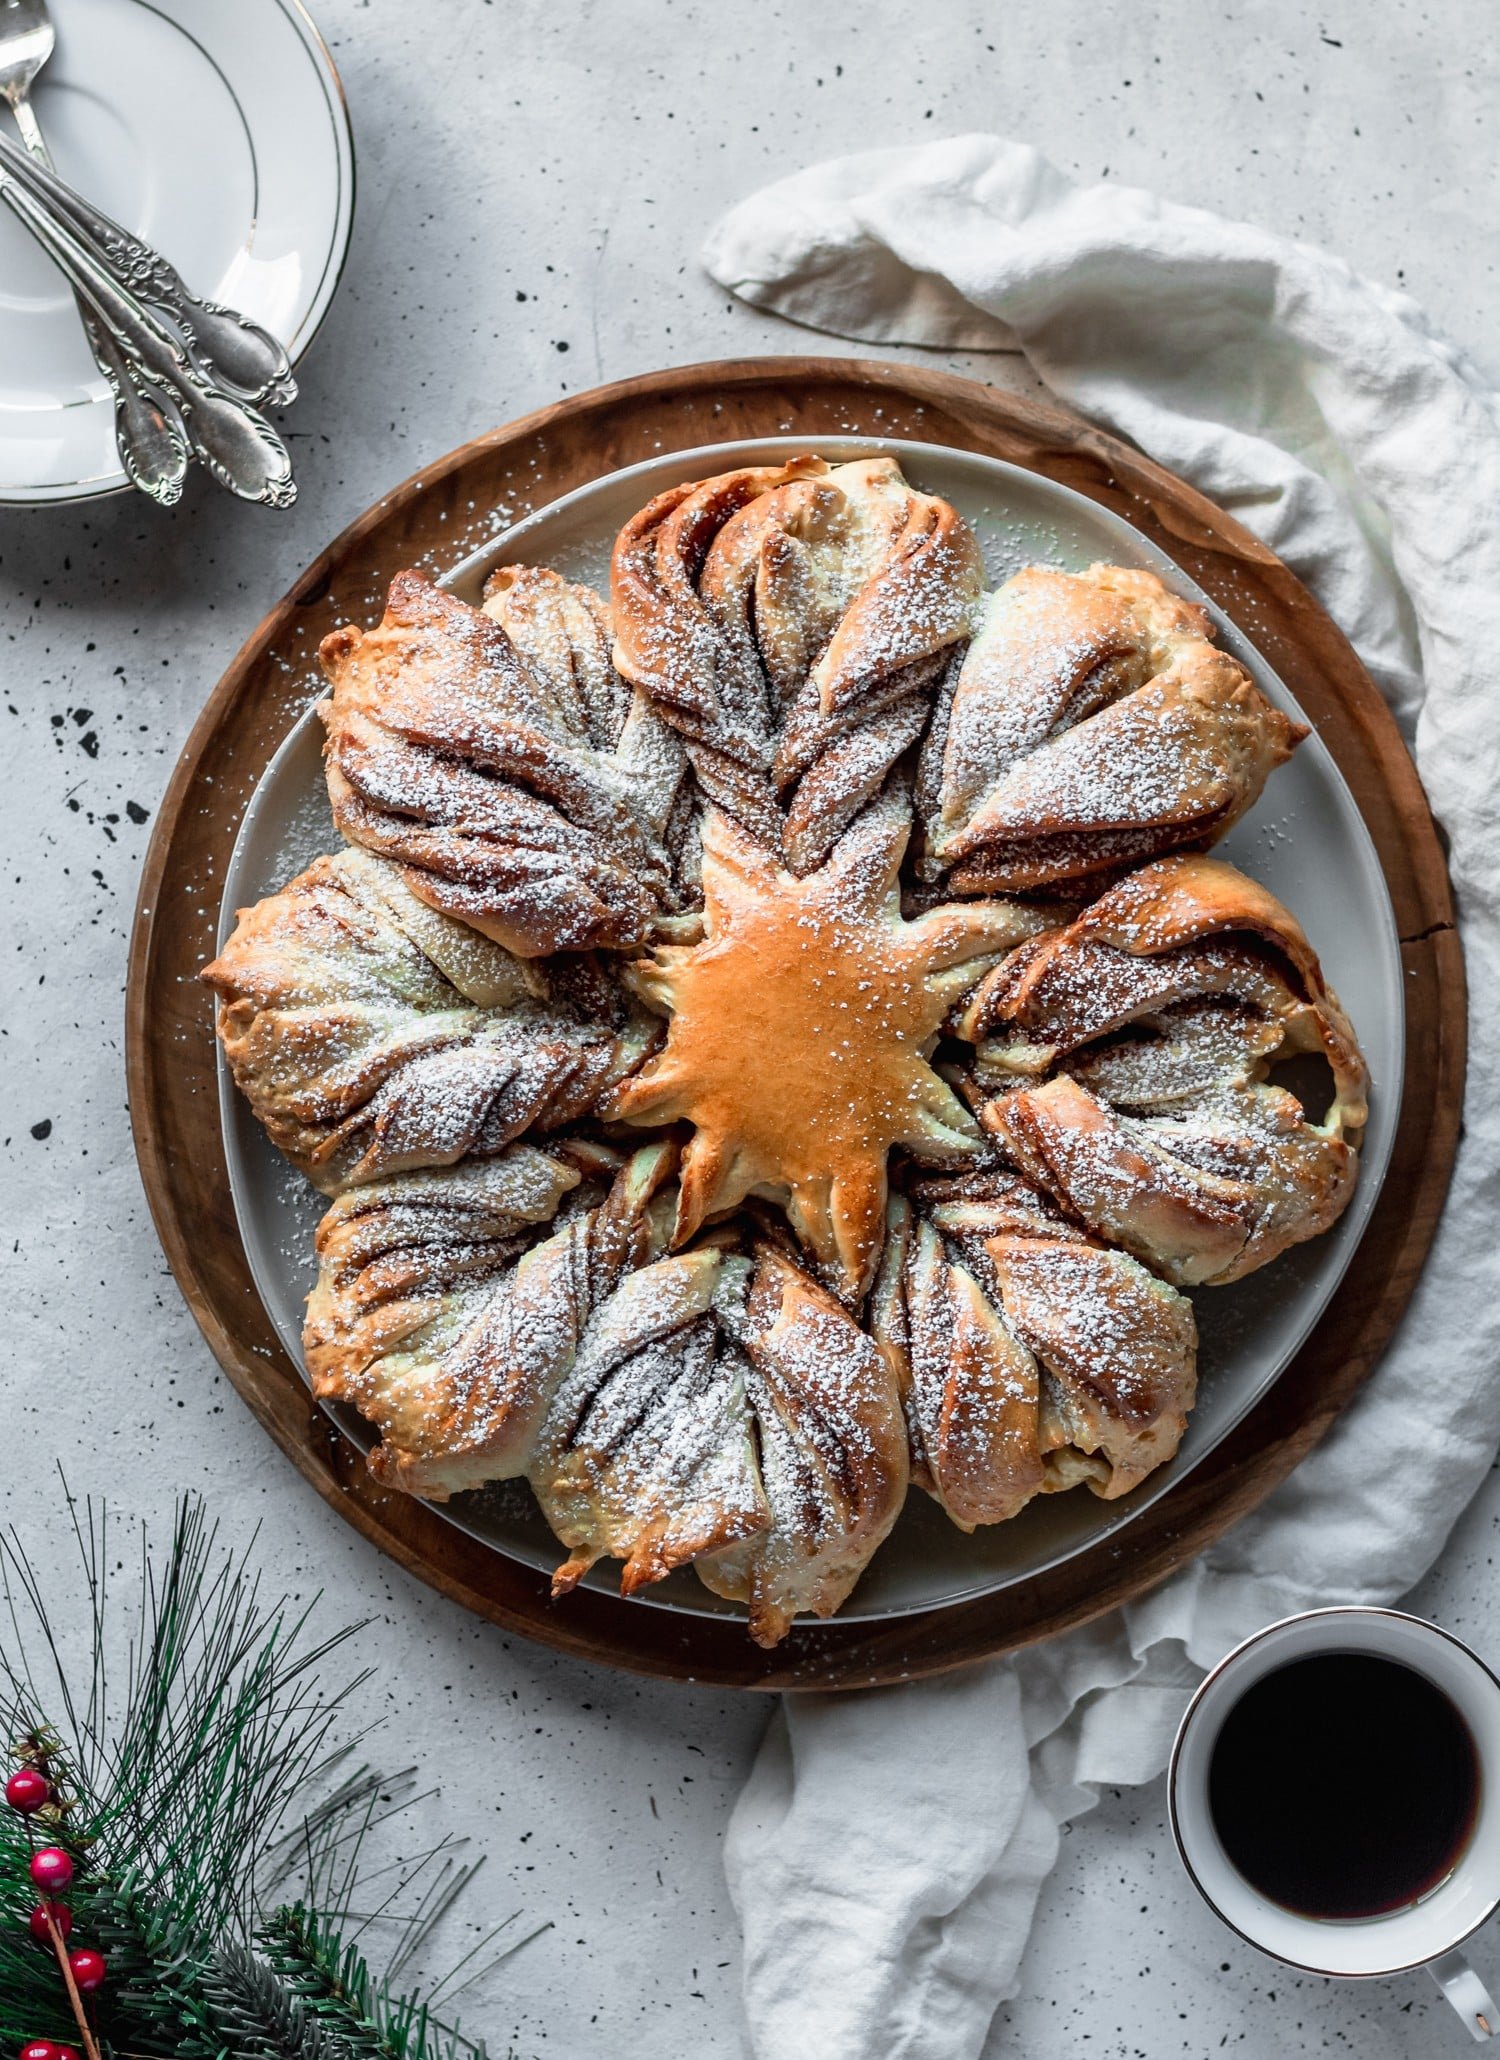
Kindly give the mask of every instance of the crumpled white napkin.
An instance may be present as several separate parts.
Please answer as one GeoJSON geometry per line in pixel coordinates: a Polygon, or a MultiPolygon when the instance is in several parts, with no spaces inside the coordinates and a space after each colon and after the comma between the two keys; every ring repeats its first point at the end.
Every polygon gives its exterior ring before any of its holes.
{"type": "Polygon", "coordinates": [[[1500,1054],[1492,1027],[1500,1000],[1500,814],[1494,733],[1500,642],[1500,404],[1460,353],[1435,336],[1417,305],[1315,248],[1116,185],[1074,186],[1030,147],[977,135],[824,163],[750,197],[715,227],[704,258],[715,279],[754,303],[843,336],[975,348],[1018,345],[1059,397],[1134,441],[1234,513],[1307,580],[1345,630],[1402,720],[1451,851],[1473,1000],[1466,1129],[1449,1203],[1423,1279],[1380,1371],[1287,1484],[1192,1566],[1138,1605],[1017,1658],[909,1688],[787,1700],[774,1722],[730,1826],[725,1863],[745,1934],[747,2016],[758,2060],[962,2060],[981,2052],[995,2007],[1009,1994],[1062,1822],[1095,1801],[1098,1784],[1146,1781],[1163,1766],[1175,1722],[1200,1669],[1261,1623],[1300,1606],[1397,1598],[1427,1570],[1500,1440],[1500,1252],[1495,1241],[1500,1054]]]}

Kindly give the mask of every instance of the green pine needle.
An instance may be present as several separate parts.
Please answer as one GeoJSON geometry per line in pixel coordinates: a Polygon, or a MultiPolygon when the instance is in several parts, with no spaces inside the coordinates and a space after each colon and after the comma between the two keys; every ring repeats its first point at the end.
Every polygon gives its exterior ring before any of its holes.
{"type": "Polygon", "coordinates": [[[387,1984],[373,1978],[356,1944],[344,1941],[337,1929],[298,1903],[278,1909],[256,1937],[263,1956],[307,2011],[356,2060],[416,2060],[440,2049],[431,2041],[428,2011],[416,1995],[392,1997],[387,1984]]]}
{"type": "Polygon", "coordinates": [[[341,2048],[273,1969],[240,1944],[225,1944],[205,1979],[204,1990],[223,2032],[227,2048],[239,2060],[345,2060],[341,2048]]]}
{"type": "MultiPolygon", "coordinates": [[[[40,1951],[30,1937],[26,1919],[37,1899],[27,1871],[32,1849],[23,1820],[9,1809],[0,1809],[0,2045],[13,2052],[18,2044],[33,2037],[70,2042],[76,2031],[53,1955],[40,1951]]],[[[50,1842],[55,1835],[49,1825],[42,1833],[37,1843],[50,1842]]]]}
{"type": "Polygon", "coordinates": [[[36,1897],[27,1873],[32,1841],[62,1845],[75,1860],[73,1940],[103,1951],[110,1973],[93,2006],[104,2060],[486,2060],[484,2050],[432,2015],[437,1994],[452,1991],[458,1970],[434,1991],[398,1990],[396,1980],[475,1872],[447,1839],[405,1866],[371,1871],[361,1863],[369,1834],[411,1801],[407,1776],[394,1784],[352,1764],[357,1740],[335,1743],[334,1732],[366,1672],[326,1687],[325,1664],[363,1625],[318,1638],[311,1610],[263,1597],[250,1557],[224,1549],[200,1499],[184,1497],[163,1554],[141,1540],[142,1594],[123,1661],[109,1585],[110,1526],[104,1506],[68,1498],[83,1573],[85,1661],[81,1681],[17,1533],[0,1536],[0,1731],[11,1758],[44,1770],[58,1798],[31,1822],[0,1806],[0,2053],[34,2037],[79,2042],[54,1956],[31,1941],[25,1919],[36,1897]],[[397,1927],[390,1966],[374,1975],[358,1941],[378,1921],[397,1927]],[[355,1915],[383,1874],[372,1908],[355,1915]]]}

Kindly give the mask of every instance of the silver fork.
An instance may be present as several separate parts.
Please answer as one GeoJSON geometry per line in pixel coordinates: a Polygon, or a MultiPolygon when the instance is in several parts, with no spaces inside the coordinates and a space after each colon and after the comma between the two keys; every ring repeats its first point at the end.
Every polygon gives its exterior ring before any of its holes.
{"type": "MultiPolygon", "coordinates": [[[[164,506],[179,500],[189,460],[188,441],[176,413],[131,365],[80,294],[74,294],[90,348],[114,398],[116,443],[123,467],[134,485],[164,506]]],[[[51,170],[51,157],[28,97],[32,83],[54,51],[55,33],[45,0],[0,0],[0,95],[10,104],[23,144],[33,157],[51,170]]]]}

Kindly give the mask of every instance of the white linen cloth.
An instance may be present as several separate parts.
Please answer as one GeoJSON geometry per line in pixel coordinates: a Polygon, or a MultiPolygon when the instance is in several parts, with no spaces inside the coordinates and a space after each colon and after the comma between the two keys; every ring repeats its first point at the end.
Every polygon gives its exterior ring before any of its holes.
{"type": "Polygon", "coordinates": [[[1500,1435],[1500,1249],[1495,1238],[1500,1076],[1500,812],[1494,739],[1500,654],[1500,407],[1472,365],[1433,333],[1416,304],[1307,245],[1115,185],[1074,186],[1030,147],[975,135],[824,163],[750,197],[714,228],[704,258],[715,279],[755,304],[847,337],[971,348],[1018,347],[1061,399],[1132,440],[1233,512],[1306,580],[1345,630],[1400,717],[1450,845],[1474,1008],[1465,1133],[1449,1202],[1423,1279],[1380,1370],[1298,1471],[1253,1515],[1157,1592],[1095,1625],[1014,1658],[907,1688],[787,1699],[774,1721],[729,1829],[725,1864],[744,1930],[747,2021],[760,2060],[966,2060],[983,2049],[996,2005],[1009,1995],[1062,1823],[1094,1802],[1098,1786],[1149,1780],[1164,1764],[1174,1724],[1201,1669],[1261,1623],[1301,1606],[1396,1599],[1424,1573],[1489,1464],[1500,1435]]]}

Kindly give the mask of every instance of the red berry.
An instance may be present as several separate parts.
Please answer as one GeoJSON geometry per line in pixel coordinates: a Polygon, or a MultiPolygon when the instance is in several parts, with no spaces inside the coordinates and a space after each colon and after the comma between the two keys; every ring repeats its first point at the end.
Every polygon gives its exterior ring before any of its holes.
{"type": "Polygon", "coordinates": [[[49,1913],[64,1941],[69,1936],[73,1922],[72,1912],[65,1903],[50,1901],[44,1904],[39,1903],[30,1912],[28,1921],[31,1935],[38,1944],[51,1947],[52,1943],[52,1932],[48,1923],[49,1913]]]}
{"type": "Polygon", "coordinates": [[[10,1806],[19,1812],[29,1814],[40,1808],[50,1799],[51,1786],[42,1774],[32,1768],[21,1768],[12,1774],[6,1783],[5,1796],[10,1806]]]}
{"type": "Polygon", "coordinates": [[[21,2048],[18,2060],[80,2060],[77,2049],[66,2044],[45,2040],[36,2040],[28,2043],[21,2048]]]}
{"type": "Polygon", "coordinates": [[[74,1980],[79,1990],[86,1993],[96,1990],[102,1986],[106,1977],[106,1961],[102,1955],[90,1949],[80,1949],[72,1952],[69,1957],[74,1980]]]}
{"type": "Polygon", "coordinates": [[[66,1852],[57,1847],[44,1847],[35,1852],[30,1863],[30,1873],[34,1884],[45,1893],[65,1889],[72,1881],[74,1870],[72,1860],[66,1852]]]}

